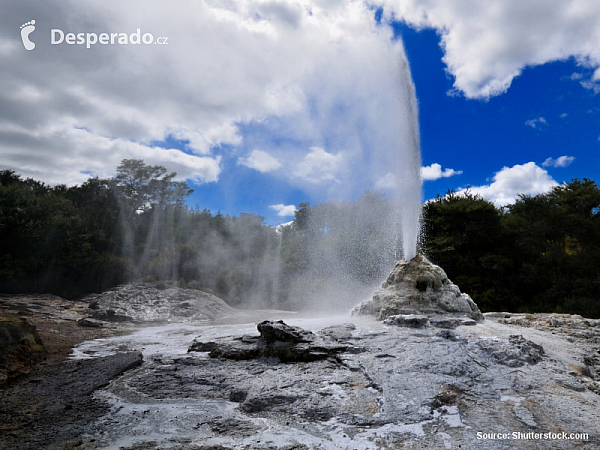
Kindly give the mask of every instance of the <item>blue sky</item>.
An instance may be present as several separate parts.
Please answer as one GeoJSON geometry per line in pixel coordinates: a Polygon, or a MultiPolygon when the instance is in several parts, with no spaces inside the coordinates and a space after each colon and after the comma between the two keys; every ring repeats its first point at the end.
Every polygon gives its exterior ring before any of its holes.
{"type": "Polygon", "coordinates": [[[599,181],[600,169],[600,97],[592,90],[581,86],[579,75],[590,71],[577,64],[574,58],[525,68],[522,74],[514,79],[506,93],[489,99],[468,99],[461,95],[447,95],[452,91],[453,79],[445,71],[437,33],[432,29],[419,31],[400,25],[397,29],[405,43],[419,102],[423,166],[438,162],[442,167],[462,171],[460,175],[424,182],[425,199],[444,194],[448,189],[458,190],[470,186],[489,185],[495,173],[506,167],[533,162],[542,167],[559,183],[585,177],[599,181]],[[569,157],[561,162],[550,162],[548,158],[556,160],[564,156],[569,157]]]}
{"type": "MultiPolygon", "coordinates": [[[[428,200],[449,191],[488,186],[493,182],[494,175],[505,167],[510,168],[532,162],[547,172],[549,177],[559,184],[577,178],[600,180],[600,97],[594,90],[581,86],[581,80],[592,71],[578,64],[574,57],[524,69],[522,74],[515,78],[506,93],[486,99],[469,99],[459,93],[452,94],[454,78],[446,72],[438,31],[431,29],[417,29],[401,22],[393,22],[394,35],[402,39],[410,65],[419,105],[419,120],[423,166],[440,165],[442,172],[451,168],[457,174],[423,182],[423,199],[428,200]]],[[[279,191],[283,194],[280,198],[284,204],[297,204],[303,201],[318,203],[328,200],[326,196],[310,195],[299,189],[289,189],[285,184],[275,179],[268,179],[251,169],[238,166],[236,180],[222,180],[220,190],[211,185],[195,186],[196,191],[190,200],[214,210],[220,209],[235,214],[242,211],[252,211],[265,216],[270,223],[277,223],[287,219],[276,216],[276,211],[267,209],[272,202],[271,191],[279,191]],[[263,186],[259,189],[244,190],[243,186],[263,186]]]]}
{"type": "Polygon", "coordinates": [[[600,179],[600,4],[594,0],[570,0],[466,2],[462,0],[382,0],[372,1],[296,0],[182,1],[176,5],[155,0],[123,1],[27,0],[6,3],[0,16],[0,166],[51,184],[80,184],[91,176],[110,177],[122,159],[136,158],[174,170],[195,189],[188,203],[226,214],[256,213],[271,225],[292,221],[294,208],[302,201],[355,200],[366,190],[384,186],[388,195],[404,195],[391,187],[412,176],[411,135],[415,129],[410,112],[415,98],[409,85],[412,78],[418,104],[424,200],[467,187],[501,206],[512,202],[517,194],[537,194],[574,178],[600,179]],[[55,30],[85,37],[83,43],[52,42],[55,30]],[[92,43],[103,34],[115,36],[115,43],[92,43]],[[401,67],[406,58],[411,69],[409,78],[401,67]],[[138,30],[149,44],[134,42],[138,30]],[[123,35],[128,44],[116,42],[123,35]]]}

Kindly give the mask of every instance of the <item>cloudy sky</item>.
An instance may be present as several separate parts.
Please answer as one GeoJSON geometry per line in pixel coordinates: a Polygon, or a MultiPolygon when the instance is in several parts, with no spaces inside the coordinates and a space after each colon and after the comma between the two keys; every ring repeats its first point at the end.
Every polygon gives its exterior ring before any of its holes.
{"type": "Polygon", "coordinates": [[[236,215],[242,212],[261,214],[270,225],[290,221],[297,203],[356,198],[368,189],[382,188],[390,193],[416,162],[410,154],[415,139],[414,88],[418,104],[424,199],[468,187],[500,205],[512,202],[517,194],[543,192],[571,178],[600,178],[600,3],[596,0],[388,0],[360,1],[322,0],[214,0],[142,1],[5,0],[0,7],[0,166],[51,184],[80,184],[91,176],[110,177],[122,159],[137,158],[169,168],[195,188],[190,205],[236,215]]]}

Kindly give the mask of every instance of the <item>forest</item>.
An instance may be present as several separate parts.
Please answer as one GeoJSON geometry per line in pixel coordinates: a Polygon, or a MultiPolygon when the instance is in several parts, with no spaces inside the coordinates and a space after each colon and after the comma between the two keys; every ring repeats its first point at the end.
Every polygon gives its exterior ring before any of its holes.
{"type": "MultiPolygon", "coordinates": [[[[172,284],[213,293],[237,308],[350,308],[374,291],[401,255],[397,231],[389,227],[390,200],[379,192],[367,192],[355,202],[330,202],[313,206],[302,202],[291,224],[275,228],[265,224],[263,218],[253,214],[227,215],[186,205],[186,198],[192,191],[185,182],[175,181],[176,174],[161,166],[146,165],[143,160],[129,159],[119,164],[115,177],[108,179],[91,178],[80,186],[50,186],[7,170],[0,171],[0,293],[52,293],[72,300],[131,280],[143,280],[159,286],[172,284]]],[[[433,262],[441,266],[462,291],[470,294],[482,311],[562,312],[600,319],[600,189],[593,180],[575,180],[535,196],[520,196],[514,204],[501,208],[470,192],[450,192],[425,203],[423,211],[423,238],[419,249],[433,262]]]]}

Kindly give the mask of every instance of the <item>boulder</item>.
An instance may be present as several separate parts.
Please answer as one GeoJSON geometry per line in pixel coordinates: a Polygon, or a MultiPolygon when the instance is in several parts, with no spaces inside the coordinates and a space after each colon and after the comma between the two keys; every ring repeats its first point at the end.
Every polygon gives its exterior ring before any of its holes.
{"type": "Polygon", "coordinates": [[[467,317],[477,321],[483,321],[484,317],[468,294],[461,293],[459,288],[448,277],[442,268],[432,263],[422,255],[418,255],[410,261],[403,260],[397,263],[384,283],[374,294],[372,299],[362,303],[353,310],[353,315],[374,315],[379,320],[385,320],[391,316],[406,315],[447,315],[459,317],[467,317]]]}
{"type": "Polygon", "coordinates": [[[12,316],[2,316],[0,319],[0,385],[9,380],[30,373],[33,366],[43,359],[46,354],[45,349],[34,325],[31,324],[24,318],[12,316]]]}
{"type": "Polygon", "coordinates": [[[257,328],[260,334],[259,342],[263,347],[267,347],[280,344],[286,344],[311,343],[315,341],[316,337],[312,332],[303,329],[299,327],[291,326],[286,324],[281,320],[276,322],[267,320],[258,324],[257,328]]]}
{"type": "Polygon", "coordinates": [[[240,316],[239,312],[231,307],[223,300],[209,293],[194,289],[186,289],[174,286],[153,284],[142,282],[132,282],[117,286],[100,294],[90,294],[82,300],[89,305],[86,312],[91,318],[107,322],[189,322],[198,323],[240,316]]]}
{"type": "Polygon", "coordinates": [[[429,319],[426,315],[407,314],[405,315],[393,315],[384,320],[384,324],[389,325],[394,325],[412,328],[421,328],[427,326],[429,319]]]}
{"type": "Polygon", "coordinates": [[[99,309],[94,312],[91,316],[91,318],[96,320],[110,322],[132,322],[133,318],[127,315],[123,314],[117,314],[114,310],[110,309],[99,309]]]}
{"type": "Polygon", "coordinates": [[[97,320],[89,318],[82,318],[77,321],[78,326],[82,327],[91,328],[103,328],[104,325],[103,325],[102,321],[97,320]]]}
{"type": "Polygon", "coordinates": [[[309,362],[328,358],[345,351],[352,346],[332,339],[326,336],[322,337],[299,327],[291,326],[281,321],[267,321],[260,322],[257,326],[260,336],[245,336],[222,342],[195,342],[188,348],[188,352],[201,351],[210,351],[210,357],[237,360],[246,360],[258,358],[275,358],[282,362],[309,362]]]}
{"type": "Polygon", "coordinates": [[[337,340],[344,340],[351,339],[354,331],[356,330],[356,326],[351,323],[345,323],[343,324],[331,326],[324,328],[318,332],[319,335],[325,337],[337,340]]]}

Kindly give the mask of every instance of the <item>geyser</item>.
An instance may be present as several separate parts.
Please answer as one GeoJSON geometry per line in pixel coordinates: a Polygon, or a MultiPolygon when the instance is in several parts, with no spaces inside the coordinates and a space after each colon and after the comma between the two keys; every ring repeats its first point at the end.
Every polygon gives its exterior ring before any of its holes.
{"type": "Polygon", "coordinates": [[[332,127],[338,148],[354,148],[349,168],[353,178],[335,185],[336,189],[328,193],[329,201],[316,206],[301,204],[292,228],[283,233],[284,256],[288,254],[290,248],[302,249],[295,254],[301,258],[286,262],[282,267],[301,267],[298,275],[291,278],[286,294],[289,306],[294,309],[346,311],[353,305],[369,296],[398,260],[402,258],[409,260],[416,256],[421,225],[422,193],[420,140],[417,99],[409,65],[401,42],[394,41],[388,58],[378,64],[388,64],[387,71],[376,71],[384,77],[372,78],[374,85],[384,83],[389,95],[376,98],[376,104],[367,102],[362,109],[350,104],[360,120],[332,127]],[[364,187],[374,190],[362,191],[363,195],[350,203],[333,198],[355,198],[364,187]]]}
{"type": "Polygon", "coordinates": [[[399,96],[401,103],[401,119],[405,122],[403,128],[404,134],[401,138],[399,152],[403,153],[400,163],[397,186],[396,213],[400,220],[403,255],[406,261],[412,260],[417,254],[417,248],[421,227],[422,199],[421,156],[417,100],[415,87],[412,78],[409,65],[404,52],[401,55],[399,86],[402,95],[399,96]]]}

